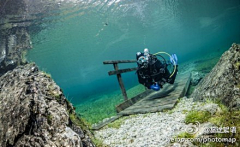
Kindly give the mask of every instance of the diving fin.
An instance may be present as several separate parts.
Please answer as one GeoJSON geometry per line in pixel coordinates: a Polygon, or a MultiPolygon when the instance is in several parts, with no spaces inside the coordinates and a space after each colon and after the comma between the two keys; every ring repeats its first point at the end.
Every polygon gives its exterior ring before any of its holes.
{"type": "Polygon", "coordinates": [[[177,65],[177,63],[178,59],[176,54],[172,54],[170,58],[170,60],[173,65],[177,65]]]}
{"type": "Polygon", "coordinates": [[[151,84],[150,89],[157,91],[161,90],[160,89],[160,85],[159,87],[158,83],[156,83],[152,85],[151,84]]]}

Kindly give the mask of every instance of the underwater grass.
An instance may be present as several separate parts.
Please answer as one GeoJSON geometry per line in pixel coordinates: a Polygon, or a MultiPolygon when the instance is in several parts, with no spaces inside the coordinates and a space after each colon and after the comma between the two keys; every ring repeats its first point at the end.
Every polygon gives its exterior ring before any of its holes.
{"type": "MultiPolygon", "coordinates": [[[[111,116],[116,116],[117,114],[115,107],[117,105],[124,101],[120,89],[119,91],[115,91],[109,94],[101,95],[95,95],[88,99],[90,100],[75,106],[76,110],[77,115],[78,114],[88,122],[91,124],[98,123],[98,122],[104,120],[102,119],[113,117],[111,116]]],[[[144,86],[140,85],[136,85],[138,86],[133,87],[128,90],[127,91],[128,97],[130,98],[144,91],[146,91],[145,90],[144,86]]]]}
{"type": "Polygon", "coordinates": [[[107,126],[110,128],[114,128],[119,129],[123,123],[127,118],[125,117],[121,117],[121,118],[113,122],[108,124],[107,126]]]}
{"type": "Polygon", "coordinates": [[[103,141],[99,139],[95,138],[91,138],[91,139],[96,146],[97,147],[110,147],[107,145],[103,144],[103,141]]]}
{"type": "Polygon", "coordinates": [[[185,120],[185,121],[188,125],[188,123],[193,123],[197,122],[202,123],[208,121],[208,120],[211,116],[211,114],[207,111],[198,111],[194,110],[194,111],[189,112],[186,117],[185,120]]]}
{"type": "MultiPolygon", "coordinates": [[[[219,127],[229,127],[230,129],[229,133],[217,133],[213,135],[219,138],[236,138],[237,142],[239,142],[240,140],[240,132],[239,134],[240,128],[240,110],[229,110],[226,106],[222,105],[223,106],[220,106],[222,111],[221,111],[217,113],[212,117],[208,120],[212,123],[219,127]],[[236,128],[236,133],[230,131],[234,128],[236,128]]],[[[222,145],[229,146],[234,146],[238,145],[236,143],[230,144],[222,143],[222,145]]]]}
{"type": "Polygon", "coordinates": [[[239,115],[240,117],[240,112],[239,110],[237,111],[231,111],[225,112],[227,111],[222,111],[222,112],[215,115],[209,119],[210,122],[214,124],[218,127],[222,127],[221,128],[225,127],[229,127],[229,133],[216,133],[211,135],[210,138],[235,138],[236,140],[237,141],[233,143],[227,142],[210,142],[203,144],[204,143],[195,142],[194,144],[198,146],[205,147],[226,147],[226,146],[230,147],[234,147],[239,146],[240,136],[239,129],[240,131],[240,122],[239,115]],[[231,127],[232,128],[235,127],[236,129],[236,133],[231,131],[231,127]]]}
{"type": "MultiPolygon", "coordinates": [[[[237,142],[233,143],[223,142],[210,142],[206,143],[194,142],[194,146],[195,145],[202,147],[213,147],[211,146],[222,147],[228,146],[232,147],[239,146],[238,142],[240,141],[240,132],[239,134],[240,126],[240,110],[231,110],[226,106],[219,101],[207,100],[206,100],[205,104],[208,103],[216,103],[221,108],[216,113],[212,115],[208,112],[204,111],[193,111],[189,113],[186,117],[185,121],[188,123],[192,123],[196,121],[199,121],[200,123],[205,122],[210,122],[217,126],[217,127],[221,128],[225,127],[229,127],[229,133],[213,133],[208,137],[213,138],[235,138],[237,142]],[[231,132],[231,128],[235,128],[234,127],[236,128],[236,132],[231,132]]],[[[181,136],[181,135],[185,137],[189,135],[184,133],[179,135],[181,136]]]]}
{"type": "Polygon", "coordinates": [[[177,138],[194,138],[194,135],[192,134],[190,134],[186,132],[183,132],[179,134],[178,133],[177,138]]]}

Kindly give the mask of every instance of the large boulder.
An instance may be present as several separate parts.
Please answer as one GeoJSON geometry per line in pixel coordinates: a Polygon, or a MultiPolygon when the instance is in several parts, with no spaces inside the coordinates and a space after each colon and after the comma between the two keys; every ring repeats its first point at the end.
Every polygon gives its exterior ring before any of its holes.
{"type": "Polygon", "coordinates": [[[191,96],[192,97],[196,100],[203,100],[207,99],[214,100],[219,100],[231,108],[235,109],[239,109],[240,107],[240,45],[236,44],[232,44],[232,45],[229,50],[225,52],[222,56],[219,61],[208,75],[206,75],[204,79],[198,84],[191,96]]]}
{"type": "Polygon", "coordinates": [[[205,75],[204,74],[204,73],[197,71],[192,71],[191,74],[191,82],[189,83],[193,86],[196,86],[201,80],[205,75]]]}
{"type": "Polygon", "coordinates": [[[33,64],[27,64],[23,66],[19,66],[13,70],[6,73],[0,77],[0,147],[13,146],[26,146],[30,147],[35,146],[47,146],[51,147],[58,146],[74,146],[78,147],[87,146],[94,146],[90,140],[87,130],[82,130],[79,126],[75,125],[73,120],[71,118],[77,119],[72,105],[67,101],[60,88],[55,83],[48,74],[42,72],[33,64]]]}

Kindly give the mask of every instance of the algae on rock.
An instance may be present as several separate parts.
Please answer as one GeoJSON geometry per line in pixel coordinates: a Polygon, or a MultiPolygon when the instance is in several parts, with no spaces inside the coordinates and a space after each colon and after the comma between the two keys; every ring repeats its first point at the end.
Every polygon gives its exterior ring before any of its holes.
{"type": "Polygon", "coordinates": [[[235,109],[240,109],[240,88],[237,86],[240,85],[240,72],[239,68],[236,68],[236,64],[240,61],[240,45],[236,44],[232,44],[232,47],[227,51],[223,54],[219,61],[208,75],[204,77],[204,78],[196,87],[194,91],[191,96],[192,97],[196,100],[201,100],[210,99],[219,100],[229,107],[235,109]]]}
{"type": "Polygon", "coordinates": [[[87,128],[83,129],[77,124],[73,123],[77,120],[71,120],[70,116],[76,114],[71,103],[69,103],[63,94],[59,86],[57,86],[53,80],[40,71],[38,69],[34,64],[27,64],[23,66],[19,66],[13,70],[6,73],[0,77],[0,127],[0,144],[2,147],[11,146],[77,146],[81,147],[94,146],[94,145],[90,139],[91,133],[87,128]]]}

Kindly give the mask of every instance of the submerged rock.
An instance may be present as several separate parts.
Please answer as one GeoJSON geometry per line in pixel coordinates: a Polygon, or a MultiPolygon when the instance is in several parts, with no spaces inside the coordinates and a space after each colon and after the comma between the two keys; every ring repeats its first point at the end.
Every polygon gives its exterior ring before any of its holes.
{"type": "Polygon", "coordinates": [[[240,108],[240,45],[236,44],[233,44],[231,48],[227,51],[224,53],[219,61],[208,75],[202,80],[201,81],[195,89],[191,96],[192,97],[196,100],[203,100],[207,99],[214,100],[219,100],[231,108],[238,109],[240,108]]]}
{"type": "Polygon", "coordinates": [[[0,77],[0,147],[13,146],[50,146],[48,147],[57,146],[94,146],[87,135],[85,129],[84,131],[71,120],[69,115],[75,116],[73,107],[65,98],[61,90],[50,77],[50,76],[45,73],[38,71],[38,68],[33,64],[27,64],[24,66],[20,66],[0,77]]]}
{"type": "Polygon", "coordinates": [[[192,71],[194,72],[190,72],[192,73],[191,80],[191,85],[196,86],[201,80],[205,75],[203,73],[195,71],[192,71]]]}

